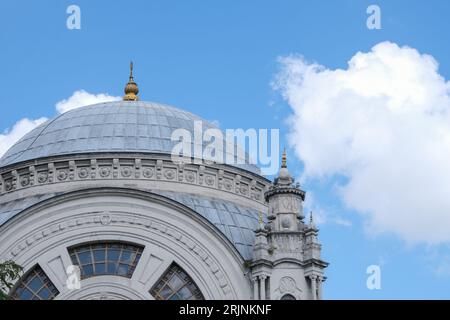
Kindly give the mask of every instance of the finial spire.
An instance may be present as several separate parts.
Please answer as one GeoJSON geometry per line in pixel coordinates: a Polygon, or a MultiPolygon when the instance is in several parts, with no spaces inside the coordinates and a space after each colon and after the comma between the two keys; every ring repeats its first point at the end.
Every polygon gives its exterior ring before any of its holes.
{"type": "Polygon", "coordinates": [[[278,176],[275,180],[275,184],[278,185],[286,185],[284,186],[291,185],[294,181],[294,180],[291,176],[287,168],[287,161],[286,148],[284,148],[282,156],[282,160],[281,167],[279,171],[278,176]]]}
{"type": "Polygon", "coordinates": [[[284,148],[282,156],[282,161],[281,168],[287,168],[287,161],[286,148],[284,148]]]}
{"type": "Polygon", "coordinates": [[[313,211],[310,211],[310,226],[313,227],[314,225],[313,211]]]}
{"type": "Polygon", "coordinates": [[[140,92],[139,91],[138,87],[134,80],[133,73],[133,63],[134,62],[130,61],[130,73],[129,80],[125,88],[125,95],[123,98],[124,101],[138,101],[139,99],[140,98],[136,95],[140,92]]]}

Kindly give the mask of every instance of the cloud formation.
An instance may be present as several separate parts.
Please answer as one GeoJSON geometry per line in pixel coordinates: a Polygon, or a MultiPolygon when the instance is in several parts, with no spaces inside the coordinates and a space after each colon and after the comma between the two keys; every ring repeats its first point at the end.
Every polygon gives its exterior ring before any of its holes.
{"type": "Polygon", "coordinates": [[[72,96],[57,103],[56,105],[56,109],[59,113],[63,113],[73,109],[85,106],[104,102],[117,101],[121,100],[121,97],[111,96],[107,94],[99,93],[101,94],[93,94],[89,93],[84,90],[78,90],[73,93],[72,96]]]}
{"type": "Polygon", "coordinates": [[[367,217],[367,230],[374,234],[386,232],[395,233],[409,243],[426,243],[431,244],[450,243],[450,84],[439,74],[437,61],[430,55],[422,54],[410,47],[399,47],[396,43],[384,42],[373,47],[370,52],[358,52],[351,58],[346,69],[332,70],[315,63],[309,63],[301,56],[288,56],[280,59],[282,69],[274,84],[292,108],[293,114],[289,120],[291,132],[290,143],[305,166],[304,178],[345,181],[340,184],[339,194],[346,205],[367,217]]]}
{"type": "MultiPolygon", "coordinates": [[[[78,90],[73,93],[72,96],[57,103],[55,107],[58,113],[63,113],[76,108],[103,102],[113,101],[117,101],[121,99],[120,97],[111,96],[107,94],[99,93],[101,94],[91,94],[83,90],[78,90]]],[[[12,129],[6,129],[3,134],[0,134],[0,157],[16,142],[26,134],[48,119],[43,117],[43,118],[32,120],[26,118],[22,119],[15,123],[12,129]]]]}
{"type": "Polygon", "coordinates": [[[44,117],[36,120],[32,120],[25,118],[19,121],[10,129],[5,130],[3,134],[0,134],[0,157],[17,141],[23,136],[30,131],[47,120],[48,119],[44,117]]]}
{"type": "Polygon", "coordinates": [[[352,222],[336,213],[334,208],[327,206],[323,207],[317,199],[312,191],[309,191],[305,201],[303,205],[305,213],[306,213],[305,222],[309,223],[312,212],[313,214],[313,220],[315,225],[319,226],[325,224],[330,224],[337,225],[343,227],[352,227],[352,222]]]}

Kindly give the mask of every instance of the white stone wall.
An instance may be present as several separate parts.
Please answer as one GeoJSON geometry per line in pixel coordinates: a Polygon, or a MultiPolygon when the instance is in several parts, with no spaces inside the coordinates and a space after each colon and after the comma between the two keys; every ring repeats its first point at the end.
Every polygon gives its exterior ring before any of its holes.
{"type": "Polygon", "coordinates": [[[146,192],[129,189],[105,188],[97,188],[70,193],[50,199],[21,213],[21,215],[2,226],[0,234],[0,257],[4,259],[13,259],[27,270],[37,263],[41,266],[60,292],[58,299],[152,299],[149,291],[166,270],[172,262],[176,262],[190,275],[202,292],[206,299],[249,299],[251,295],[251,283],[247,277],[243,260],[234,247],[211,223],[189,209],[163,197],[146,192]],[[81,290],[67,290],[65,270],[71,263],[67,248],[74,245],[87,242],[108,240],[132,242],[146,247],[131,280],[118,277],[100,276],[83,280],[81,290]]]}

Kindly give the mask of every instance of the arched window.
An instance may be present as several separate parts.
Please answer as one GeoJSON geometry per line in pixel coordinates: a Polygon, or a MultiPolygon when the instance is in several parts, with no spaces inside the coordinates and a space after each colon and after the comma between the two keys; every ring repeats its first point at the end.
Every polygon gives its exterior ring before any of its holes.
{"type": "Polygon", "coordinates": [[[205,300],[201,292],[197,286],[187,273],[176,264],[174,262],[150,292],[156,300],[205,300]]]}
{"type": "Polygon", "coordinates": [[[296,299],[293,295],[289,294],[284,294],[286,295],[282,296],[281,300],[296,300],[296,299]]]}
{"type": "Polygon", "coordinates": [[[84,279],[96,276],[105,275],[113,275],[131,278],[142,254],[143,248],[144,247],[126,243],[108,242],[102,243],[93,243],[80,245],[75,247],[69,248],[69,253],[73,264],[80,267],[81,275],[81,279],[84,279]]]}
{"type": "Polygon", "coordinates": [[[13,290],[10,295],[12,299],[17,300],[51,300],[55,298],[59,293],[59,292],[52,282],[39,265],[36,265],[21,278],[18,283],[13,290]]]}

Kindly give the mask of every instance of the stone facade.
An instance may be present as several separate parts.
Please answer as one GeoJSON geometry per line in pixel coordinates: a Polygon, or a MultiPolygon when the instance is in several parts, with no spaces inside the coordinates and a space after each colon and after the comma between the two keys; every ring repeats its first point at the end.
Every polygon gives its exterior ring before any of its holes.
{"type": "Polygon", "coordinates": [[[314,299],[322,299],[322,283],[325,279],[323,270],[328,264],[320,259],[321,247],[318,241],[318,230],[312,222],[308,225],[304,224],[303,202],[305,198],[305,192],[301,190],[298,184],[294,186],[294,180],[290,175],[287,169],[285,155],[284,155],[283,164],[278,177],[265,195],[268,205],[268,223],[263,223],[261,218],[260,228],[256,231],[253,260],[251,265],[254,297],[261,299],[314,299]]]}

